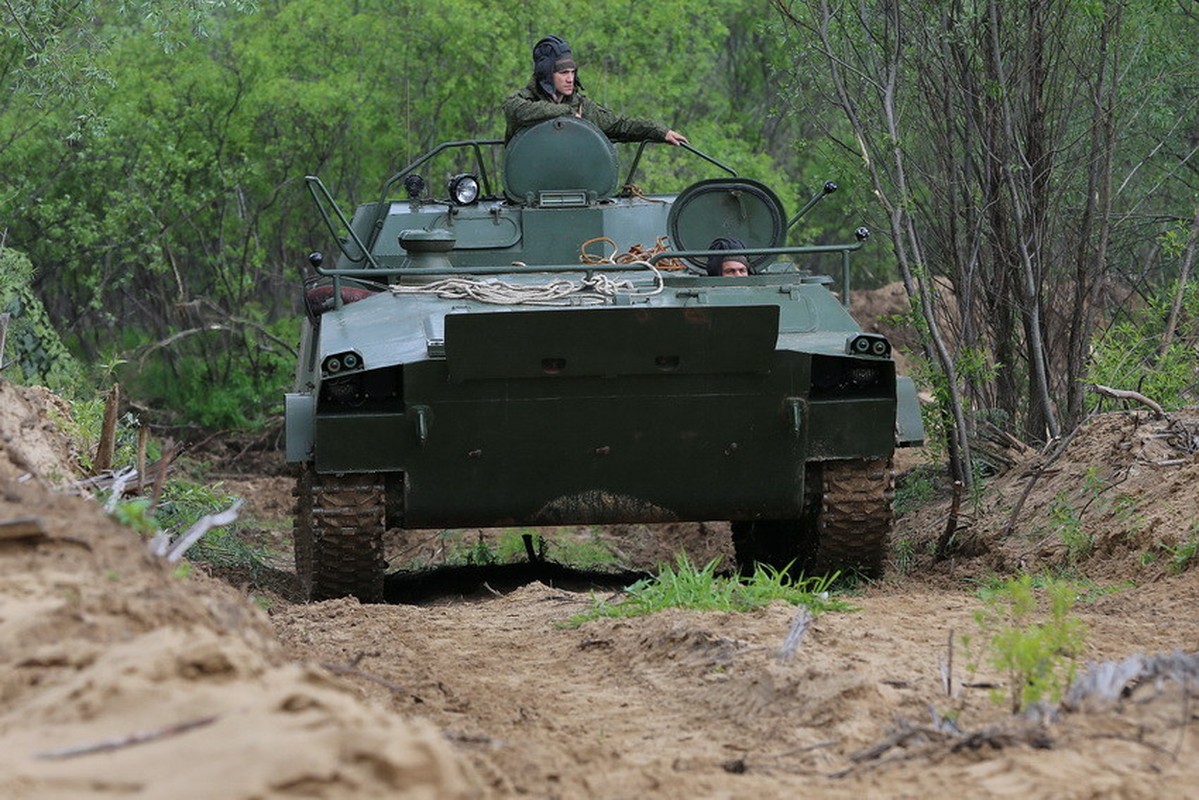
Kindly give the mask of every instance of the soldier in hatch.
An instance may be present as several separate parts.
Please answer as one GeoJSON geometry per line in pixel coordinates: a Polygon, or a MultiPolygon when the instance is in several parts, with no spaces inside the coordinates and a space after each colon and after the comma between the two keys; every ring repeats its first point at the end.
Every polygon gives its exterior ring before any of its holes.
{"type": "MultiPolygon", "coordinates": [[[[749,266],[747,257],[739,254],[726,255],[715,254],[708,257],[707,266],[707,274],[712,277],[736,277],[749,275],[749,266]]],[[[740,239],[721,237],[712,241],[708,246],[707,250],[734,250],[745,249],[746,245],[740,239]]]]}
{"type": "Polygon", "coordinates": [[[546,36],[533,47],[533,76],[527,86],[507,97],[502,104],[507,123],[505,143],[519,130],[545,120],[569,115],[584,119],[597,126],[610,140],[618,142],[661,141],[674,145],[689,143],[685,136],[660,124],[647,120],[620,116],[587,97],[577,77],[577,67],[568,44],[558,36],[546,36]]]}

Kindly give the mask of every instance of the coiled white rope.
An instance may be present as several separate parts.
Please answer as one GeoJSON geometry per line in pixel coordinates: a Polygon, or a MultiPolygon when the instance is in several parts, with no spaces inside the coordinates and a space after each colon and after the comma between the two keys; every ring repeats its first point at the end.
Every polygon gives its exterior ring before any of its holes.
{"type": "Polygon", "coordinates": [[[544,284],[515,284],[495,279],[447,278],[420,285],[393,284],[388,287],[393,294],[434,294],[441,298],[452,300],[469,299],[484,303],[502,305],[539,305],[556,306],[609,304],[618,294],[633,297],[647,297],[659,294],[664,290],[663,276],[656,267],[645,261],[635,261],[626,266],[643,266],[654,273],[655,283],[653,289],[639,290],[630,279],[615,280],[605,274],[599,273],[584,277],[578,281],[560,279],[544,284]]]}

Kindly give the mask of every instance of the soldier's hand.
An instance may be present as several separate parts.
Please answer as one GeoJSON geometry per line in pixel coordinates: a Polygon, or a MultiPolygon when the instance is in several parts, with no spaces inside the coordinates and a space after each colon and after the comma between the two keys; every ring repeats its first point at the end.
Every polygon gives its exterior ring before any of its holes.
{"type": "Polygon", "coordinates": [[[683,144],[689,144],[689,140],[684,135],[673,130],[668,130],[665,136],[665,142],[677,146],[683,144]]]}

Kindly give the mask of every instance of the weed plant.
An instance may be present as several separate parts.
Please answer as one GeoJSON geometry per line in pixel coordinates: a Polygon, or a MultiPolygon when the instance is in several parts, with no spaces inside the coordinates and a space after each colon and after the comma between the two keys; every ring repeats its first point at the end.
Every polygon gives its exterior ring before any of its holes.
{"type": "MultiPolygon", "coordinates": [[[[221,490],[220,485],[210,486],[182,480],[170,480],[165,483],[158,508],[152,514],[149,498],[139,497],[114,503],[111,515],[119,522],[133,529],[147,539],[162,531],[169,531],[176,535],[183,533],[203,516],[225,510],[234,503],[235,497],[221,490]]],[[[203,538],[188,550],[188,559],[218,568],[245,568],[256,572],[269,560],[270,554],[265,548],[246,541],[239,526],[235,524],[210,529],[203,538]]]]}
{"type": "Polygon", "coordinates": [[[1174,546],[1163,544],[1159,546],[1169,556],[1168,569],[1171,573],[1176,575],[1186,571],[1199,553],[1199,523],[1193,525],[1186,540],[1174,546]]]}
{"type": "Polygon", "coordinates": [[[897,482],[893,506],[896,517],[900,517],[915,510],[932,500],[936,495],[939,476],[944,469],[934,464],[922,464],[905,473],[897,482]]]}
{"type": "Polygon", "coordinates": [[[916,543],[911,539],[905,537],[897,541],[894,546],[895,556],[895,566],[900,575],[906,575],[910,573],[915,564],[917,553],[916,543]]]}
{"type": "MultiPolygon", "coordinates": [[[[1015,714],[1042,702],[1057,702],[1073,680],[1086,637],[1085,625],[1071,613],[1078,596],[1078,587],[1074,583],[1045,576],[1023,575],[1004,583],[984,597],[985,606],[973,614],[979,629],[981,650],[970,635],[962,638],[969,657],[967,670],[977,671],[979,655],[985,656],[990,665],[1007,676],[1007,701],[1015,714]]],[[[1002,703],[1005,699],[1002,687],[993,693],[993,700],[1002,703]]]]}
{"type": "Polygon", "coordinates": [[[1066,547],[1067,561],[1072,567],[1090,555],[1094,547],[1094,537],[1083,529],[1081,516],[1069,501],[1066,492],[1060,492],[1049,509],[1049,516],[1055,532],[1066,547]]]}
{"type": "Polygon", "coordinates": [[[594,597],[592,609],[569,619],[568,626],[575,627],[602,617],[626,618],[646,615],[669,608],[676,608],[706,611],[749,611],[780,600],[796,605],[804,605],[814,612],[851,610],[851,606],[842,600],[830,598],[829,590],[838,575],[791,578],[786,572],[769,567],[759,566],[751,577],[725,577],[715,574],[721,559],[713,559],[700,568],[694,567],[685,552],[676,556],[676,566],[662,565],[655,577],[638,581],[625,589],[624,598],[617,602],[594,597]]]}

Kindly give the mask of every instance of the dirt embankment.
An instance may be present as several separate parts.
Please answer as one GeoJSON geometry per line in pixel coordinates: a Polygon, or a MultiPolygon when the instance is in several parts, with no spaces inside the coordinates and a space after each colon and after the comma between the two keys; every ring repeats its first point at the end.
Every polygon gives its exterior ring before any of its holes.
{"type": "MultiPolygon", "coordinates": [[[[1020,570],[1088,577],[1075,615],[1088,627],[1086,661],[1195,649],[1199,641],[1199,575],[1182,556],[1195,537],[1198,416],[1177,415],[1169,424],[1134,414],[1105,415],[1091,422],[1051,465],[1030,457],[976,497],[966,497],[954,556],[936,562],[929,550],[945,528],[946,502],[936,501],[899,520],[891,575],[850,597],[857,610],[819,616],[792,657],[779,657],[796,612],[780,604],[748,614],[665,612],[645,618],[563,625],[592,602],[590,595],[534,583],[498,596],[451,598],[420,606],[365,606],[346,600],[306,605],[175,570],[148,555],[137,535],[111,522],[92,502],[54,492],[45,485],[70,472],[69,452],[38,397],[0,381],[0,796],[17,798],[148,797],[256,798],[761,796],[914,797],[953,793],[982,797],[1188,797],[1199,793],[1193,708],[1177,681],[1143,682],[1114,704],[1037,721],[1014,717],[977,684],[1004,685],[1008,676],[962,651],[961,635],[975,631],[979,581],[1020,570]],[[1012,510],[1033,481],[1019,514],[1012,510]]],[[[277,480],[249,479],[239,488],[271,496],[253,505],[279,529],[287,526],[277,480]]],[[[631,552],[635,535],[719,538],[713,529],[613,532],[631,552]]]]}
{"type": "Polygon", "coordinates": [[[138,797],[154,798],[377,797],[468,797],[476,780],[430,722],[400,717],[363,700],[344,680],[312,662],[289,658],[278,641],[269,618],[240,591],[196,572],[175,571],[150,554],[137,534],[113,522],[91,501],[54,492],[44,484],[71,476],[69,451],[46,411],[53,402],[46,393],[0,383],[0,796],[7,798],[138,797]]]}

